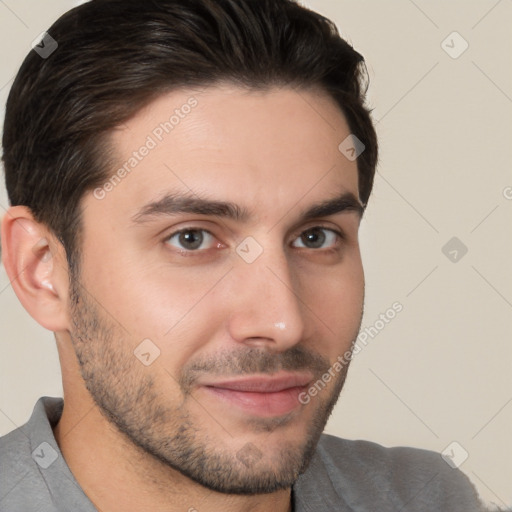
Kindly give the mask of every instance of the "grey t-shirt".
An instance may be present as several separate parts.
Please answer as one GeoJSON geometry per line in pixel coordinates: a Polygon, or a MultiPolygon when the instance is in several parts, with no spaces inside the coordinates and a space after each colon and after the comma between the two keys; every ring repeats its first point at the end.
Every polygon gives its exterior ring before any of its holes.
{"type": "MultiPolygon", "coordinates": [[[[452,468],[437,453],[404,447],[388,448],[366,441],[350,441],[323,434],[315,454],[307,470],[293,486],[294,512],[426,512],[475,512],[481,510],[475,489],[462,472],[452,468]]],[[[42,397],[37,402],[30,420],[23,426],[0,438],[0,512],[96,512],[96,508],[84,493],[65,462],[54,437],[52,427],[59,421],[64,401],[60,398],[42,397]]]]}

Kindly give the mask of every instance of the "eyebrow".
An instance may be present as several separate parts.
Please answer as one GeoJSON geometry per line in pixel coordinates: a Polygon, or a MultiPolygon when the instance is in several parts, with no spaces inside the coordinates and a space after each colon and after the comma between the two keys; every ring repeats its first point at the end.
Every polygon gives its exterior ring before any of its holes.
{"type": "Polygon", "coordinates": [[[330,199],[324,201],[307,209],[302,215],[303,220],[309,220],[318,217],[325,217],[344,212],[356,212],[360,218],[362,216],[365,208],[352,192],[345,192],[340,196],[330,199]]]}
{"type": "Polygon", "coordinates": [[[145,205],[132,218],[133,222],[138,223],[142,223],[149,220],[153,217],[165,215],[172,215],[184,213],[189,213],[208,216],[214,216],[233,219],[239,221],[247,220],[249,216],[249,212],[245,209],[231,202],[219,201],[202,198],[196,195],[188,194],[166,194],[163,198],[145,205]]]}
{"type": "MultiPolygon", "coordinates": [[[[160,199],[146,204],[132,217],[132,221],[138,225],[149,221],[156,217],[187,213],[231,219],[240,222],[247,221],[251,216],[249,210],[231,202],[212,200],[189,194],[171,194],[166,195],[160,199]]],[[[337,197],[325,200],[308,208],[301,216],[301,220],[308,220],[318,217],[325,217],[344,212],[356,212],[361,218],[365,208],[352,192],[346,192],[337,197]]]]}

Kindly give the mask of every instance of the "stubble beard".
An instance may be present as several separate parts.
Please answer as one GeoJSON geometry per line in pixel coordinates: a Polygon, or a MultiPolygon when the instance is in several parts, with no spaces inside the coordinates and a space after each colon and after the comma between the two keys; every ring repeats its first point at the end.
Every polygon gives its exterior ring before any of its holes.
{"type": "MultiPolygon", "coordinates": [[[[201,431],[188,408],[195,375],[205,371],[223,371],[245,375],[257,370],[272,373],[281,369],[291,370],[314,369],[315,381],[330,368],[328,360],[297,345],[285,353],[271,354],[250,348],[236,355],[228,355],[220,360],[196,362],[178,378],[182,396],[181,403],[172,405],[158,392],[154,375],[135,358],[124,330],[113,321],[100,315],[100,311],[72,279],[70,313],[74,328],[71,337],[85,386],[104,417],[123,435],[124,439],[166,467],[172,468],[208,489],[222,493],[246,495],[270,493],[291,487],[309,465],[320,437],[342,389],[349,365],[344,365],[332,386],[332,390],[325,390],[310,403],[317,407],[308,426],[303,440],[299,442],[287,441],[284,437],[279,443],[279,449],[267,454],[252,443],[236,448],[208,437],[209,431],[201,431]],[[244,450],[248,451],[249,456],[244,456],[244,450]]],[[[246,422],[256,431],[266,431],[271,435],[287,424],[287,418],[255,418],[246,422]]]]}

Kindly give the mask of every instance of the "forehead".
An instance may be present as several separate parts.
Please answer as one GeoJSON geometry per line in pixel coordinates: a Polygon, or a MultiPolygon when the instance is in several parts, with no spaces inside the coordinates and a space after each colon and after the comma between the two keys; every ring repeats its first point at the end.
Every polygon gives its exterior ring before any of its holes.
{"type": "Polygon", "coordinates": [[[317,91],[308,91],[289,88],[272,88],[264,91],[248,90],[229,85],[223,85],[199,90],[177,90],[161,96],[113,132],[110,140],[117,163],[105,181],[106,192],[101,208],[111,208],[129,215],[143,204],[167,193],[196,193],[202,196],[238,203],[253,211],[264,210],[268,215],[279,214],[280,208],[290,209],[294,204],[318,201],[348,191],[358,197],[357,163],[349,160],[339,151],[338,146],[350,133],[346,120],[333,99],[317,91]]]}

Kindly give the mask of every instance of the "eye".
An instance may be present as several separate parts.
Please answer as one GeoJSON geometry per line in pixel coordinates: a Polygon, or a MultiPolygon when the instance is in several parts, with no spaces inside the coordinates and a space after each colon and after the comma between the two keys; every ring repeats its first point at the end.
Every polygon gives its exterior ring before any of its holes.
{"type": "Polygon", "coordinates": [[[292,246],[297,247],[315,249],[333,248],[341,237],[341,234],[327,228],[319,227],[314,227],[305,231],[293,242],[292,246]]]}
{"type": "Polygon", "coordinates": [[[166,243],[179,249],[189,251],[205,250],[214,246],[214,238],[212,234],[203,229],[183,229],[173,234],[167,238],[166,243]]]}

